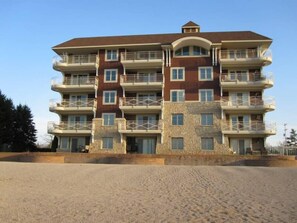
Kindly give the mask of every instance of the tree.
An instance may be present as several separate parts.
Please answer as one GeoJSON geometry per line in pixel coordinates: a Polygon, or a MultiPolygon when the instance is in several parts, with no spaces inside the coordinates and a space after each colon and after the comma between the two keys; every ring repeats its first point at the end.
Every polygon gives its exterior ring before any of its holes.
{"type": "Polygon", "coordinates": [[[290,138],[291,142],[295,142],[296,144],[297,140],[297,135],[296,130],[292,129],[291,130],[289,140],[290,138]]]}
{"type": "Polygon", "coordinates": [[[18,152],[33,150],[36,148],[36,133],[35,124],[33,121],[33,116],[32,116],[30,108],[26,105],[18,105],[15,110],[14,130],[13,145],[12,144],[13,151],[18,152]]]}
{"type": "Polygon", "coordinates": [[[8,99],[0,90],[0,148],[4,146],[5,144],[8,148],[12,145],[14,132],[14,115],[15,111],[13,103],[11,99],[8,99]]]}

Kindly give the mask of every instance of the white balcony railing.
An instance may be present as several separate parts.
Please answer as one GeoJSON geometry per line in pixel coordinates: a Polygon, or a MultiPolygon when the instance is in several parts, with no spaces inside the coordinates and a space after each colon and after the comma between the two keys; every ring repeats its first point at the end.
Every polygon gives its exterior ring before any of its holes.
{"type": "Polygon", "coordinates": [[[160,73],[153,73],[149,74],[130,74],[122,75],[121,78],[121,83],[133,83],[131,84],[140,83],[144,83],[146,84],[159,82],[163,82],[163,75],[160,73]]]}
{"type": "Polygon", "coordinates": [[[243,73],[222,73],[221,76],[221,82],[237,82],[241,83],[248,82],[257,82],[264,81],[273,82],[273,77],[272,73],[269,73],[265,75],[260,73],[247,73],[241,72],[243,73]]]}
{"type": "Polygon", "coordinates": [[[268,49],[262,52],[258,52],[258,50],[256,49],[230,49],[226,50],[221,50],[220,53],[220,59],[223,60],[232,60],[251,59],[261,59],[269,63],[271,63],[272,59],[272,54],[270,50],[268,49]]]}
{"type": "Polygon", "coordinates": [[[50,108],[75,108],[77,109],[82,108],[86,108],[88,107],[93,108],[95,105],[96,100],[90,98],[86,100],[71,100],[65,99],[61,101],[53,100],[50,101],[50,108]]]}
{"type": "Polygon", "coordinates": [[[52,79],[52,86],[60,85],[75,86],[80,86],[95,85],[96,83],[96,77],[92,76],[87,77],[81,76],[83,77],[64,77],[64,79],[60,78],[56,78],[52,79]]]}
{"type": "Polygon", "coordinates": [[[221,100],[221,106],[239,107],[242,106],[249,106],[260,107],[264,106],[273,107],[275,106],[275,99],[272,97],[265,97],[263,98],[259,96],[250,96],[247,98],[238,98],[234,100],[227,97],[223,97],[221,100]]]}
{"type": "Polygon", "coordinates": [[[264,131],[275,132],[276,130],[276,124],[274,123],[266,123],[259,121],[255,121],[247,122],[239,121],[234,123],[224,122],[222,124],[222,130],[225,131],[238,131],[236,132],[245,131],[250,131],[259,132],[264,131]]]}
{"type": "Polygon", "coordinates": [[[97,55],[95,54],[87,54],[85,55],[59,55],[53,58],[53,65],[56,66],[63,64],[74,65],[94,64],[99,60],[95,58],[97,58],[97,55]]]}
{"type": "Polygon", "coordinates": [[[162,121],[158,120],[160,121],[154,120],[155,121],[139,120],[126,120],[125,124],[123,123],[119,123],[119,127],[118,125],[119,130],[140,130],[149,131],[158,130],[162,130],[162,121]]]}
{"type": "Polygon", "coordinates": [[[161,106],[163,101],[163,99],[162,97],[150,98],[146,98],[128,97],[123,97],[125,98],[120,98],[120,106],[147,106],[145,107],[154,106],[161,106]]]}
{"type": "Polygon", "coordinates": [[[162,51],[136,51],[134,52],[122,52],[121,55],[121,61],[129,61],[133,62],[138,61],[144,61],[149,62],[151,61],[162,60],[163,56],[162,51]]]}
{"type": "Polygon", "coordinates": [[[61,122],[58,124],[54,122],[49,122],[48,125],[48,132],[51,133],[56,131],[67,130],[73,130],[77,131],[84,130],[92,130],[92,122],[90,121],[87,121],[83,122],[61,122]]]}

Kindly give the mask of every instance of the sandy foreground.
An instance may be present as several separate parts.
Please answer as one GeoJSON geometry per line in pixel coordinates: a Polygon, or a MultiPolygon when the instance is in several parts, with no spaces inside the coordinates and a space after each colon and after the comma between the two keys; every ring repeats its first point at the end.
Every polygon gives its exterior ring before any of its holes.
{"type": "Polygon", "coordinates": [[[0,162],[0,222],[138,222],[297,222],[297,168],[232,167],[194,166],[159,166],[125,165],[77,164],[53,164],[0,162]]]}

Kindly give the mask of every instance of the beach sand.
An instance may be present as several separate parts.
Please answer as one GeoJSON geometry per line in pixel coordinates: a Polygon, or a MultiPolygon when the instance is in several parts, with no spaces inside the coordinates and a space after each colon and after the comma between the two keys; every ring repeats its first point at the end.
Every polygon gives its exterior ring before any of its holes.
{"type": "Polygon", "coordinates": [[[96,222],[237,222],[297,222],[297,168],[236,167],[210,166],[160,166],[126,165],[78,164],[14,163],[10,162],[0,162],[0,222],[96,222]]]}

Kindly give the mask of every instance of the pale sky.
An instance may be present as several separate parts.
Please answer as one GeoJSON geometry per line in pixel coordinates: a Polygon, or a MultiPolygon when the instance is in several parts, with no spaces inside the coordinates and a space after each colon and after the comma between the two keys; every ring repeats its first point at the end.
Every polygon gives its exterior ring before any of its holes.
{"type": "Polygon", "coordinates": [[[267,143],[276,144],[283,139],[284,122],[288,124],[287,129],[297,128],[296,77],[295,65],[297,58],[295,41],[297,36],[297,0],[291,0],[193,0],[185,0],[181,1],[171,0],[111,0],[105,1],[91,0],[0,0],[0,78],[0,90],[16,104],[26,104],[31,108],[38,133],[38,141],[41,142],[43,137],[47,132],[47,121],[58,121],[58,115],[49,112],[49,99],[60,99],[59,93],[51,91],[50,86],[51,79],[61,75],[56,71],[52,69],[52,58],[56,55],[50,48],[71,38],[82,37],[105,36],[141,34],[168,33],[179,33],[182,25],[191,20],[200,25],[202,32],[223,31],[253,31],[273,39],[273,43],[271,47],[273,58],[273,64],[266,67],[264,71],[273,73],[275,84],[273,88],[265,91],[265,96],[272,96],[276,99],[277,110],[267,113],[265,119],[269,122],[276,122],[278,132],[276,136],[269,137],[267,143]]]}

